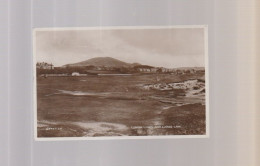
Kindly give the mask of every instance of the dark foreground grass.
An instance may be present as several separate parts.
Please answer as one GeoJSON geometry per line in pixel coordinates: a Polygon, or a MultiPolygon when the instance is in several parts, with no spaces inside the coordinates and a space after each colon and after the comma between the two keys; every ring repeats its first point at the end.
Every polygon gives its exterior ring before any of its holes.
{"type": "Polygon", "coordinates": [[[38,137],[75,137],[88,136],[89,133],[95,133],[91,136],[113,136],[126,135],[130,136],[153,135],[198,135],[205,134],[205,107],[204,103],[186,103],[186,105],[178,106],[174,103],[164,102],[166,100],[172,100],[184,103],[186,101],[192,101],[193,99],[188,100],[183,97],[185,93],[183,90],[160,91],[156,90],[144,90],[140,87],[145,84],[178,82],[193,79],[201,78],[202,74],[185,75],[179,76],[166,74],[154,75],[113,76],[98,76],[76,77],[50,77],[37,79],[37,117],[38,123],[44,122],[44,125],[38,127],[38,137]],[[100,124],[101,132],[98,127],[96,133],[94,128],[86,128],[74,124],[78,122],[87,123],[103,122],[107,124],[100,124]],[[70,92],[78,91],[91,93],[91,95],[74,95],[63,93],[60,90],[72,91],[70,92]],[[126,126],[126,129],[118,129],[112,125],[117,124],[126,126]]]}

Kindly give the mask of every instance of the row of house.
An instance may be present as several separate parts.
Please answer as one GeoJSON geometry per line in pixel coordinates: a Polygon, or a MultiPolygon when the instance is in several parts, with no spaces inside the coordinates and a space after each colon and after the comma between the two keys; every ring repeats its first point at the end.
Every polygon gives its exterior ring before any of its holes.
{"type": "MultiPolygon", "coordinates": [[[[204,69],[202,68],[172,68],[156,67],[145,65],[136,65],[138,66],[130,67],[120,67],[122,68],[116,67],[108,67],[104,66],[100,67],[96,66],[92,66],[82,67],[82,69],[80,70],[73,69],[73,67],[71,67],[70,72],[71,72],[74,70],[75,73],[71,74],[76,76],[77,74],[76,75],[77,72],[82,73],[88,73],[86,69],[92,70],[95,71],[116,71],[129,73],[133,72],[148,73],[166,73],[179,74],[179,75],[188,73],[192,74],[195,73],[204,72],[204,69]]],[[[54,65],[50,63],[42,62],[38,62],[36,65],[37,69],[46,69],[51,70],[53,69],[58,70],[64,70],[64,67],[54,67],[54,65]]]]}
{"type": "Polygon", "coordinates": [[[54,69],[54,65],[52,64],[51,64],[44,62],[37,62],[36,67],[38,69],[51,69],[49,70],[54,69]]]}
{"type": "Polygon", "coordinates": [[[135,69],[139,72],[146,73],[167,73],[182,74],[189,73],[193,74],[198,72],[202,72],[200,70],[190,69],[172,69],[160,67],[156,68],[156,67],[143,66],[145,67],[139,67],[135,69]]]}

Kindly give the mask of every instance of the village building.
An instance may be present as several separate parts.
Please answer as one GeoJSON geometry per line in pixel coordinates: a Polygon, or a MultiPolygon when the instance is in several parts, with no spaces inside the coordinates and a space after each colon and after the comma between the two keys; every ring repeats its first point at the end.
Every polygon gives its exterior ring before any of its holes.
{"type": "Polygon", "coordinates": [[[143,72],[149,72],[152,71],[148,68],[138,68],[138,71],[143,72]]]}
{"type": "Polygon", "coordinates": [[[190,73],[193,74],[197,72],[193,69],[190,69],[190,73]]]}
{"type": "Polygon", "coordinates": [[[175,69],[164,68],[160,68],[160,71],[164,73],[176,72],[175,71],[175,69]]]}
{"type": "Polygon", "coordinates": [[[180,75],[185,73],[184,72],[183,70],[178,70],[180,69],[176,70],[176,74],[180,75]]]}
{"type": "Polygon", "coordinates": [[[72,76],[80,76],[80,73],[78,72],[74,72],[73,71],[72,76]]]}
{"type": "Polygon", "coordinates": [[[158,69],[154,67],[145,65],[138,65],[140,66],[136,66],[135,69],[136,70],[139,72],[146,73],[156,73],[158,69]]]}
{"type": "Polygon", "coordinates": [[[36,64],[36,68],[39,69],[48,69],[49,70],[54,69],[54,66],[51,64],[44,62],[39,62],[36,64]]]}
{"type": "Polygon", "coordinates": [[[154,73],[156,73],[158,69],[156,68],[151,68],[151,72],[154,73]]]}

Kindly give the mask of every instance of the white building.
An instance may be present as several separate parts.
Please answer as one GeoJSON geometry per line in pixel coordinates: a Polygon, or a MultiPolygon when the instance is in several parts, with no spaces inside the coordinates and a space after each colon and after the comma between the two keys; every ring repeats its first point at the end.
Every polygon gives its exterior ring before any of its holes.
{"type": "Polygon", "coordinates": [[[74,72],[73,71],[72,76],[80,76],[80,73],[78,72],[74,72]]]}

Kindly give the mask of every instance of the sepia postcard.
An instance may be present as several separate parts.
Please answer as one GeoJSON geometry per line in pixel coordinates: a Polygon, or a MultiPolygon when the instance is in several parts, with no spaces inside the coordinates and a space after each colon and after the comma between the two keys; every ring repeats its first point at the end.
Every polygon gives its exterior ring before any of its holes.
{"type": "Polygon", "coordinates": [[[100,27],[78,28],[36,28],[33,35],[34,69],[34,126],[35,140],[80,140],[113,139],[190,138],[209,138],[209,105],[208,98],[209,94],[208,81],[208,29],[206,25],[188,25],[186,26],[167,26],[129,27],[100,27]]]}

